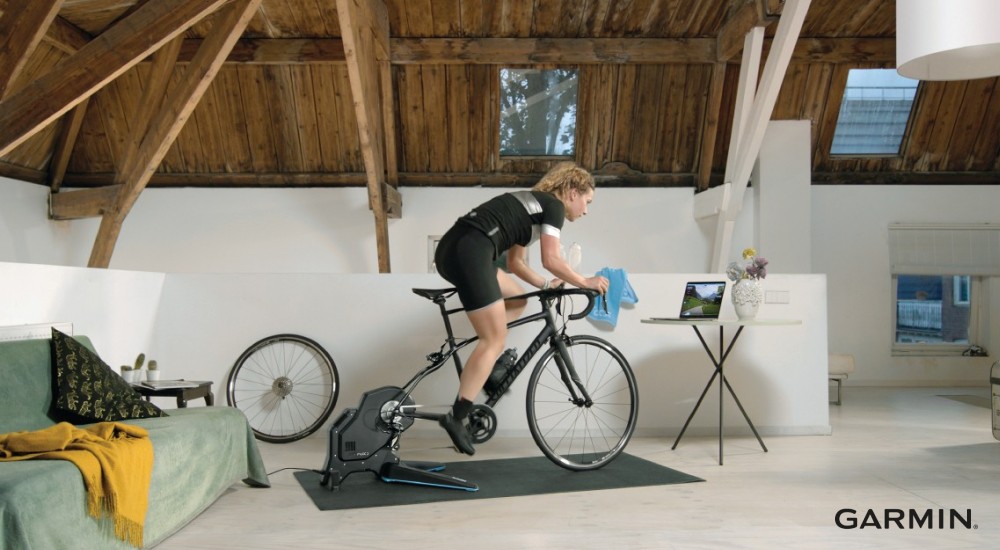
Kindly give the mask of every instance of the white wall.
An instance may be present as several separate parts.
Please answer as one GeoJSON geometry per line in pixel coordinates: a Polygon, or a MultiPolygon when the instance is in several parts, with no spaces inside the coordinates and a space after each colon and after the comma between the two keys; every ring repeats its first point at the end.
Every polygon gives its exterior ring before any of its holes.
{"type": "Polygon", "coordinates": [[[891,356],[892,328],[892,303],[888,248],[888,224],[898,222],[949,223],[1000,223],[1000,186],[813,186],[813,263],[815,272],[828,274],[830,328],[829,345],[831,352],[854,353],[858,371],[850,378],[849,383],[880,385],[987,385],[989,376],[989,367],[1000,352],[1000,338],[995,325],[1000,323],[997,292],[1000,288],[995,277],[990,285],[994,290],[988,298],[993,318],[992,336],[985,346],[994,356],[990,358],[957,357],[949,358],[936,357],[904,358],[891,356]]]}
{"type": "Polygon", "coordinates": [[[754,213],[756,236],[755,242],[762,246],[761,253],[775,263],[781,273],[812,273],[811,168],[811,121],[772,121],[767,128],[758,160],[755,165],[752,178],[756,209],[754,213]]]}
{"type": "Polygon", "coordinates": [[[165,277],[163,273],[134,272],[115,270],[95,270],[83,268],[17,263],[0,263],[0,326],[9,326],[51,323],[72,323],[74,333],[90,336],[101,355],[114,369],[123,364],[131,365],[138,354],[148,350],[161,338],[155,329],[165,277]]]}
{"type": "Polygon", "coordinates": [[[0,177],[0,261],[77,266],[86,266],[100,219],[85,220],[71,222],[65,221],[57,222],[48,220],[48,187],[22,182],[0,177]]]}
{"type": "MultiPolygon", "coordinates": [[[[377,262],[373,215],[367,208],[367,194],[363,188],[293,189],[153,189],[144,190],[124,224],[109,267],[118,269],[185,273],[377,273],[377,262]]],[[[579,242],[583,248],[583,270],[595,271],[607,265],[625,267],[634,272],[704,271],[711,248],[707,236],[714,226],[694,223],[690,214],[694,195],[692,188],[629,189],[598,189],[588,216],[563,227],[563,242],[579,242]]],[[[97,220],[50,222],[46,218],[48,188],[0,178],[0,261],[85,266],[97,232],[97,220]]],[[[488,188],[403,188],[403,217],[389,221],[392,273],[427,273],[427,236],[443,234],[460,214],[505,190],[488,188]]],[[[751,236],[752,214],[738,224],[737,232],[751,236]]]]}
{"type": "MultiPolygon", "coordinates": [[[[0,263],[0,286],[17,290],[18,299],[0,320],[0,325],[73,320],[76,333],[90,336],[103,359],[114,367],[131,362],[139,351],[158,361],[166,377],[214,381],[218,401],[224,404],[224,381],[234,361],[248,346],[267,335],[288,332],[311,337],[329,351],[338,365],[343,389],[336,410],[356,406],[363,391],[386,385],[403,385],[424,363],[425,355],[439,349],[444,333],[435,305],[411,293],[412,287],[434,287],[442,284],[438,276],[426,274],[158,274],[7,263],[0,263]]],[[[770,283],[793,296],[789,305],[765,304],[759,316],[804,319],[804,324],[786,327],[752,327],[745,330],[727,364],[727,375],[761,434],[827,434],[829,429],[825,375],[826,363],[825,278],[821,275],[779,275],[770,283]]],[[[676,435],[713,370],[695,334],[689,327],[642,324],[641,318],[678,313],[684,282],[704,274],[634,274],[629,277],[640,302],[621,311],[616,329],[584,320],[571,324],[570,333],[598,334],[618,346],[633,366],[640,388],[640,435],[676,435]]],[[[523,409],[526,377],[521,378],[496,409],[501,435],[528,435],[523,409]]],[[[450,364],[424,381],[414,396],[420,404],[451,404],[457,389],[457,379],[450,364]]],[[[688,431],[692,434],[718,433],[718,390],[710,392],[688,431]]],[[[727,433],[750,433],[736,408],[727,396],[725,421],[727,433]]],[[[535,330],[530,325],[513,331],[509,344],[524,350],[535,330]]],[[[462,315],[453,317],[459,336],[473,335],[462,315]]],[[[435,424],[421,422],[412,429],[444,436],[435,424]]],[[[704,335],[714,348],[718,346],[715,330],[704,335]]],[[[734,317],[731,304],[725,303],[723,317],[734,317]]]]}

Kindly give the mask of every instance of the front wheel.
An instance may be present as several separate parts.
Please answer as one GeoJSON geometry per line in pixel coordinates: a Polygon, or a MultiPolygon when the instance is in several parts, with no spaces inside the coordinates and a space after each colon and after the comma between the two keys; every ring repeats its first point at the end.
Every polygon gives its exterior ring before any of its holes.
{"type": "MultiPolygon", "coordinates": [[[[572,336],[564,342],[569,355],[566,367],[574,370],[591,401],[575,400],[562,376],[557,348],[551,347],[539,361],[533,371],[528,384],[526,405],[528,422],[533,439],[545,455],[559,466],[575,471],[597,469],[609,463],[623,451],[635,428],[638,411],[638,389],[632,369],[622,354],[606,340],[592,336],[572,336]]],[[[577,385],[570,381],[577,397],[582,398],[582,393],[577,385]]]]}

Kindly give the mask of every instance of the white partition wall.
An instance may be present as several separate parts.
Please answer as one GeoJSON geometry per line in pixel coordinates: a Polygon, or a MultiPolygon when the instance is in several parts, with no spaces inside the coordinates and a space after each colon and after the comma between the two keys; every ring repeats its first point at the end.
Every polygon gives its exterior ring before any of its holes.
{"type": "MultiPolygon", "coordinates": [[[[0,325],[58,321],[73,321],[76,333],[90,335],[103,358],[113,366],[131,362],[139,351],[157,359],[166,377],[213,380],[218,403],[224,403],[223,382],[237,356],[257,339],[289,331],[313,338],[329,351],[339,367],[342,387],[338,410],[356,405],[363,391],[386,385],[402,385],[443,342],[443,329],[435,305],[411,292],[412,287],[439,287],[444,282],[435,275],[319,274],[161,274],[0,263],[0,281],[6,296],[18,298],[0,314],[0,325]]],[[[762,434],[829,434],[826,374],[826,277],[819,275],[773,275],[765,281],[766,288],[788,292],[789,304],[763,304],[760,317],[802,318],[801,326],[747,328],[727,363],[732,384],[762,434]]],[[[599,334],[619,347],[633,366],[640,388],[640,435],[675,436],[712,373],[711,365],[691,328],[641,324],[641,318],[677,314],[685,281],[705,274],[631,274],[630,279],[640,303],[622,308],[616,328],[583,320],[570,324],[570,333],[599,334]]],[[[526,377],[522,377],[497,408],[500,435],[528,435],[523,409],[526,377]]],[[[424,381],[415,396],[420,403],[446,405],[452,401],[458,386],[454,370],[449,367],[424,381]]],[[[688,431],[692,434],[713,434],[718,426],[718,390],[710,392],[688,431]]],[[[725,401],[727,433],[750,433],[733,402],[725,401]]],[[[533,334],[530,326],[514,330],[509,343],[522,349],[533,334]]],[[[420,421],[412,428],[415,433],[437,434],[441,429],[432,423],[420,421]]],[[[461,314],[455,320],[459,333],[473,334],[461,314]]],[[[722,317],[734,317],[731,304],[726,302],[722,317]]]]}

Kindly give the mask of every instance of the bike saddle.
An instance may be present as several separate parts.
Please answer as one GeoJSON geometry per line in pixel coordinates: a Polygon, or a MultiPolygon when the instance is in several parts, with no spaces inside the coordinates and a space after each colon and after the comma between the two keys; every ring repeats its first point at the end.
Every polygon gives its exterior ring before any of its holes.
{"type": "Polygon", "coordinates": [[[456,292],[456,288],[432,289],[421,289],[415,288],[411,290],[416,294],[427,299],[434,301],[442,297],[446,298],[456,292]]]}

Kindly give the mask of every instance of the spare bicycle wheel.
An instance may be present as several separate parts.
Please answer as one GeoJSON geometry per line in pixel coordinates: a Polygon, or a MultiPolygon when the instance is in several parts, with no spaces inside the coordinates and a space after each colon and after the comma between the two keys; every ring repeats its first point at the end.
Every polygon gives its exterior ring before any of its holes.
{"type": "Polygon", "coordinates": [[[279,334],[259,340],[240,355],[230,372],[226,386],[227,403],[243,411],[256,437],[264,442],[285,443],[302,439],[318,430],[334,410],[339,392],[339,375],[333,359],[318,343],[306,337],[292,334],[279,334]]]}

